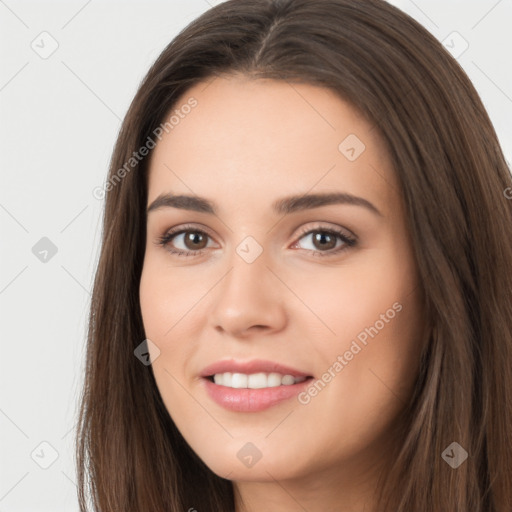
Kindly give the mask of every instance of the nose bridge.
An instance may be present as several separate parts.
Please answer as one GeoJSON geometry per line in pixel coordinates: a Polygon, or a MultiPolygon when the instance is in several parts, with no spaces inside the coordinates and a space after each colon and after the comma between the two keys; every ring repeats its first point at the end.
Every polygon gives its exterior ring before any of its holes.
{"type": "Polygon", "coordinates": [[[283,320],[284,316],[278,285],[270,282],[274,277],[267,266],[269,262],[266,253],[257,241],[247,236],[235,249],[229,263],[230,267],[224,277],[213,306],[213,320],[215,325],[226,331],[239,332],[256,325],[276,328],[283,320]]]}
{"type": "Polygon", "coordinates": [[[258,255],[254,242],[248,242],[244,241],[236,247],[230,262],[230,269],[228,273],[225,277],[225,282],[222,291],[222,297],[228,301],[242,306],[244,302],[250,302],[253,306],[263,298],[266,303],[270,297],[266,297],[265,289],[268,285],[268,274],[272,274],[267,267],[269,262],[261,246],[261,251],[258,255]]]}

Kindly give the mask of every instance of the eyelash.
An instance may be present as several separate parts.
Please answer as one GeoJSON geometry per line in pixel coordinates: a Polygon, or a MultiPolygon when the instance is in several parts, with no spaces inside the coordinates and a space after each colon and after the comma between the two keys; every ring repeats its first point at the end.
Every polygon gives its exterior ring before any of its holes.
{"type": "MultiPolygon", "coordinates": [[[[199,233],[211,238],[209,234],[205,231],[197,228],[192,225],[185,225],[169,231],[157,239],[157,245],[162,246],[172,254],[182,257],[188,257],[202,255],[208,249],[204,249],[193,251],[186,251],[178,249],[172,249],[167,247],[170,241],[177,235],[189,232],[199,233]]],[[[325,228],[321,226],[311,229],[303,229],[299,236],[298,241],[305,236],[316,232],[325,233],[338,236],[346,244],[338,248],[327,251],[320,251],[316,250],[312,251],[314,255],[323,257],[336,255],[355,246],[357,242],[357,238],[349,236],[345,233],[333,228],[325,228]]]]}

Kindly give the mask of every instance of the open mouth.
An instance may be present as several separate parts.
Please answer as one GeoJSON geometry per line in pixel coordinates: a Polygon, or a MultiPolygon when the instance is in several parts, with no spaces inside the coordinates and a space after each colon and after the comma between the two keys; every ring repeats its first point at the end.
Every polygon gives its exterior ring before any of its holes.
{"type": "Polygon", "coordinates": [[[314,378],[311,376],[305,376],[295,377],[291,375],[274,372],[267,373],[263,372],[250,374],[226,372],[207,376],[205,378],[216,385],[234,389],[264,389],[285,386],[292,386],[314,378]]]}
{"type": "Polygon", "coordinates": [[[301,365],[293,366],[270,360],[257,359],[247,360],[237,360],[232,358],[218,361],[207,366],[201,371],[200,375],[204,390],[209,397],[221,407],[234,412],[259,412],[270,408],[299,395],[310,383],[315,378],[303,370],[299,369],[301,365]]]}

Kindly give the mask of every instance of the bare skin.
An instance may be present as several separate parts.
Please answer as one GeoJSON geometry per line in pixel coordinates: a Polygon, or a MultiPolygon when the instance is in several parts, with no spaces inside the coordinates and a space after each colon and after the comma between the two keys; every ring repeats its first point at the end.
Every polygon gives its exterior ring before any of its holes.
{"type": "Polygon", "coordinates": [[[410,397],[417,374],[423,330],[423,299],[399,190],[384,144],[375,129],[358,111],[329,90],[316,86],[234,76],[201,83],[186,91],[175,108],[195,97],[198,105],[158,142],[151,156],[147,205],[164,193],[196,195],[216,203],[216,214],[169,207],[156,208],[148,214],[146,251],[140,286],[140,301],[146,335],[161,352],[152,351],[154,376],[168,411],[187,442],[213,472],[234,482],[237,512],[283,511],[379,512],[374,493],[379,473],[389,465],[389,449],[396,441],[394,423],[410,397]],[[320,379],[324,384],[316,394],[308,391],[258,412],[236,412],[223,407],[208,396],[200,373],[206,366],[223,359],[276,361],[314,376],[306,391],[320,379]],[[283,214],[272,211],[273,202],[286,196],[345,192],[369,201],[381,214],[359,204],[329,204],[283,214]],[[249,442],[255,446],[262,457],[250,468],[236,455],[249,442]],[[188,233],[176,234],[165,247],[157,244],[158,238],[186,224],[188,233]],[[242,247],[248,255],[262,252],[250,264],[236,249],[242,247]],[[351,139],[339,150],[340,142],[353,133],[366,147],[351,139]],[[331,230],[357,240],[352,247],[331,230]],[[193,252],[190,257],[171,253],[170,249],[193,252]]]}

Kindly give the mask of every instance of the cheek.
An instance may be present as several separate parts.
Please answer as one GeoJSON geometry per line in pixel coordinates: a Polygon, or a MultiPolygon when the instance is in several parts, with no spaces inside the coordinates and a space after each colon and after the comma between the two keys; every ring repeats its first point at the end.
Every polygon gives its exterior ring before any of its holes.
{"type": "Polygon", "coordinates": [[[312,328],[317,323],[323,332],[321,346],[329,353],[333,351],[347,350],[351,340],[359,336],[363,340],[370,335],[365,330],[377,324],[377,329],[389,331],[389,324],[398,324],[402,315],[397,311],[404,300],[408,300],[415,287],[413,269],[403,255],[395,253],[390,247],[380,250],[367,250],[358,254],[344,265],[316,270],[309,280],[304,278],[304,272],[288,272],[287,283],[303,301],[302,310],[305,304],[316,315],[303,315],[302,323],[309,323],[312,328]]]}
{"type": "Polygon", "coordinates": [[[417,375],[423,334],[422,305],[411,260],[390,250],[369,252],[348,270],[344,267],[337,275],[333,273],[323,281],[317,282],[318,287],[331,292],[325,294],[322,317],[336,334],[332,334],[322,343],[316,343],[322,366],[315,375],[320,381],[309,398],[305,395],[303,404],[309,418],[314,417],[316,421],[309,423],[304,420],[303,424],[305,429],[311,428],[310,436],[318,436],[318,428],[326,430],[321,434],[328,436],[330,428],[337,427],[351,446],[359,446],[370,443],[374,437],[384,430],[408,401],[417,375]]]}
{"type": "Polygon", "coordinates": [[[145,260],[139,287],[139,298],[145,335],[153,344],[153,353],[149,343],[152,363],[151,367],[162,398],[169,412],[173,412],[177,409],[182,410],[190,400],[190,396],[183,392],[183,385],[188,386],[190,377],[189,364],[198,348],[197,343],[201,326],[194,309],[204,292],[204,285],[197,280],[191,279],[189,271],[181,273],[178,269],[172,272],[151,254],[145,260]]]}
{"type": "Polygon", "coordinates": [[[146,258],[142,272],[139,289],[139,295],[142,318],[147,337],[151,339],[152,336],[167,345],[174,338],[176,333],[188,322],[187,313],[195,307],[204,293],[204,285],[196,279],[191,278],[192,274],[188,272],[182,272],[178,269],[170,269],[156,256],[151,255],[146,258]]]}
{"type": "Polygon", "coordinates": [[[157,266],[145,261],[140,283],[139,294],[141,311],[145,335],[152,343],[148,344],[152,362],[151,367],[160,393],[165,404],[169,411],[174,408],[175,396],[179,396],[179,392],[176,388],[176,379],[181,382],[184,363],[189,357],[188,351],[190,344],[178,342],[184,339],[180,329],[184,324],[179,321],[186,313],[186,299],[177,299],[177,282],[171,283],[163,271],[159,270],[157,266]]]}
{"type": "Polygon", "coordinates": [[[162,302],[168,300],[165,287],[158,278],[159,273],[155,264],[152,264],[152,258],[146,255],[140,281],[139,290],[139,296],[141,312],[146,336],[150,339],[153,337],[160,337],[165,332],[162,325],[164,316],[162,314],[166,306],[162,302]]]}
{"type": "Polygon", "coordinates": [[[346,298],[346,314],[342,315],[349,327],[343,339],[348,358],[353,357],[350,362],[352,378],[346,377],[352,392],[365,395],[365,399],[373,401],[379,400],[395,402],[397,406],[401,402],[406,403],[409,390],[416,375],[421,348],[420,343],[423,326],[422,321],[422,306],[415,276],[413,262],[402,254],[390,250],[381,254],[370,264],[366,265],[366,270],[353,276],[353,294],[346,298]],[[352,357],[351,352],[358,352],[352,357]]]}
{"type": "MultiPolygon", "coordinates": [[[[399,312],[393,308],[394,318],[376,325],[372,315],[368,313],[362,331],[355,325],[351,328],[353,332],[360,331],[367,335],[365,344],[356,336],[340,337],[337,345],[330,344],[323,354],[327,362],[322,373],[316,375],[317,379],[309,388],[311,395],[305,396],[295,418],[300,424],[303,438],[314,440],[325,461],[335,462],[345,458],[356,457],[366,449],[377,450],[385,444],[391,428],[399,413],[408,403],[417,374],[420,350],[417,317],[418,311],[410,297],[399,297],[402,308],[399,312]],[[334,447],[331,443],[324,444],[318,439],[337,439],[334,447]]],[[[286,442],[286,431],[275,432],[275,441],[286,442]]],[[[381,309],[375,302],[373,306],[380,313],[381,309]]]]}

